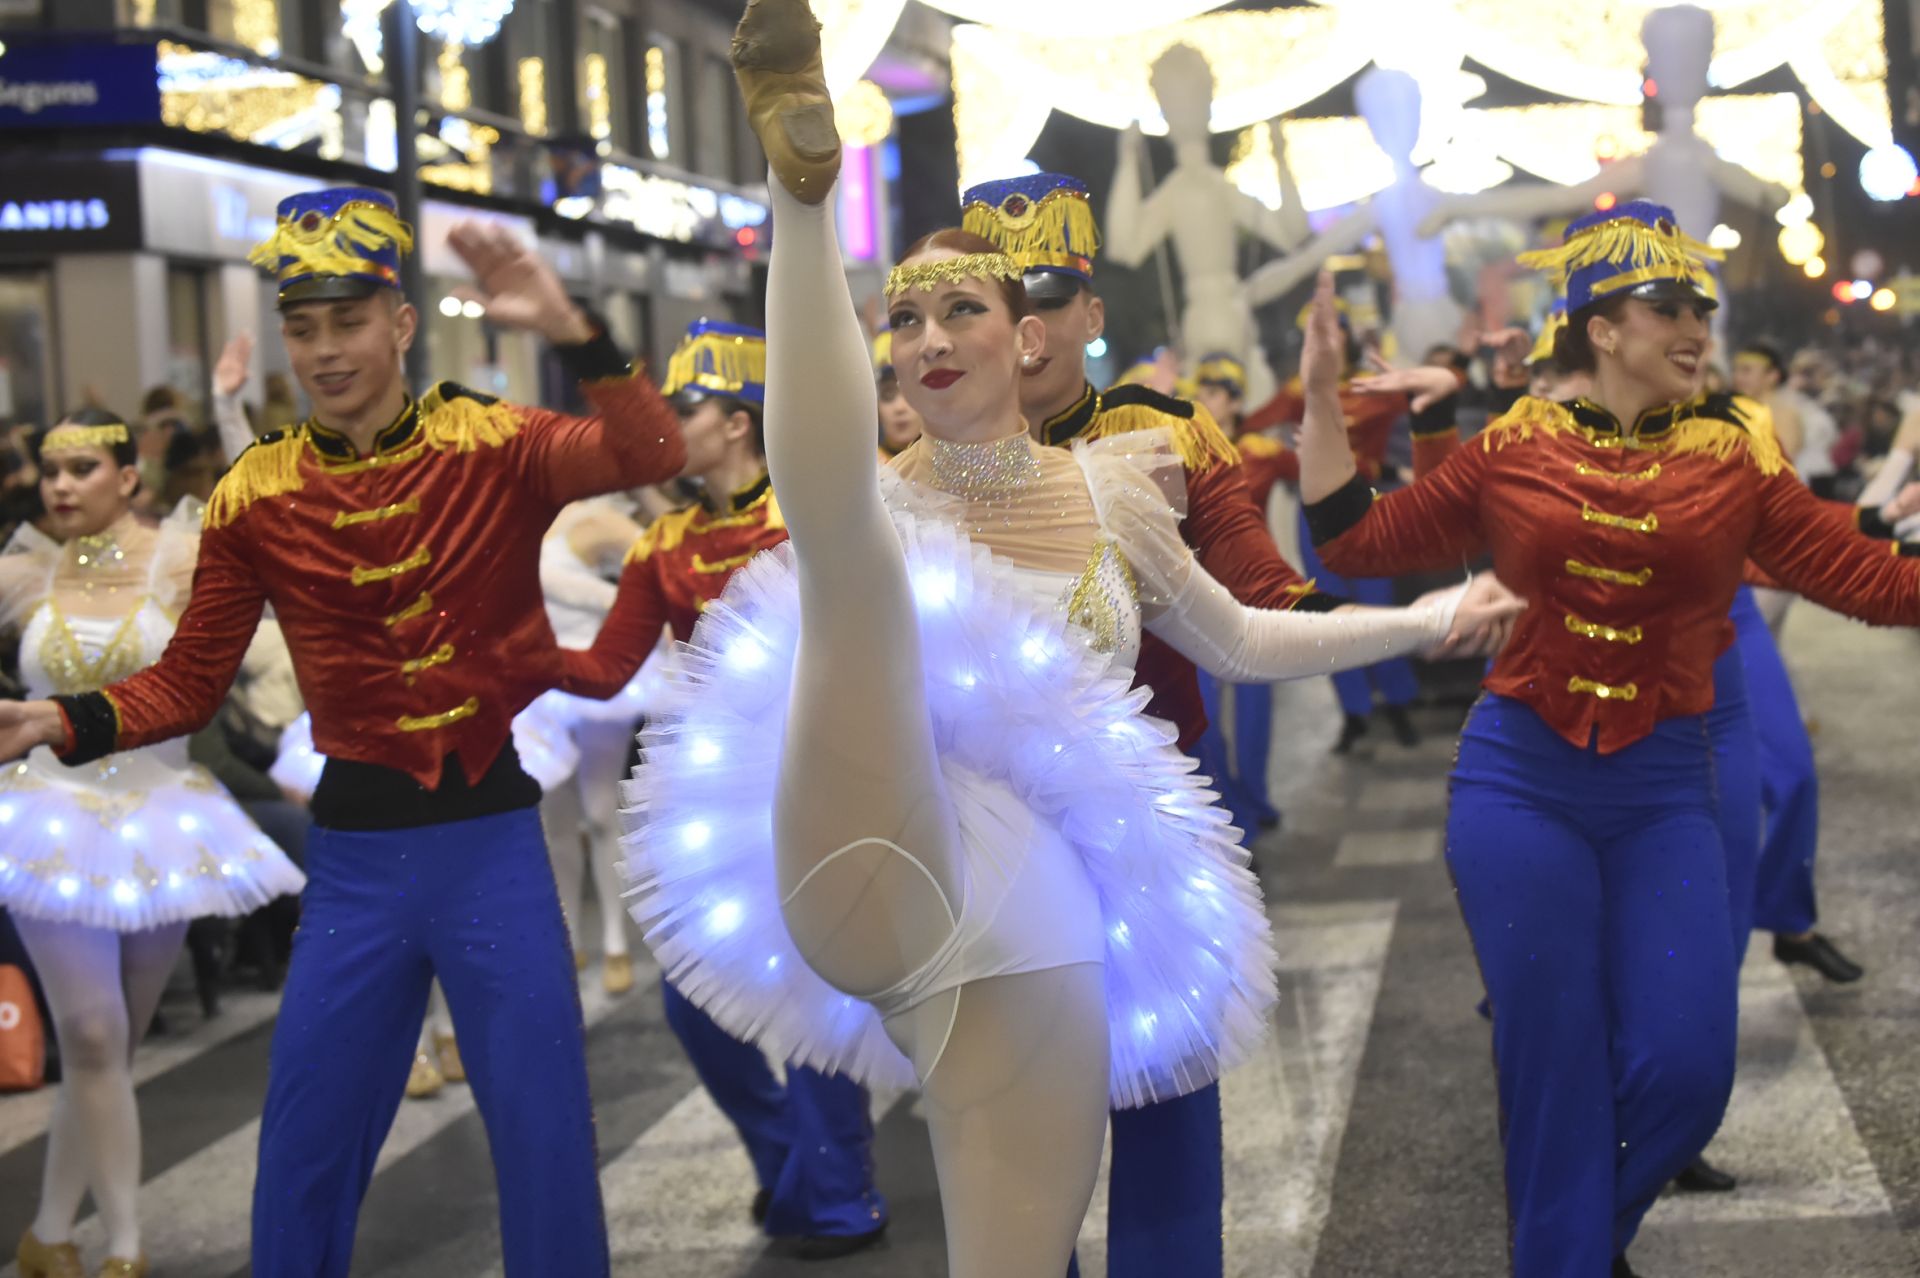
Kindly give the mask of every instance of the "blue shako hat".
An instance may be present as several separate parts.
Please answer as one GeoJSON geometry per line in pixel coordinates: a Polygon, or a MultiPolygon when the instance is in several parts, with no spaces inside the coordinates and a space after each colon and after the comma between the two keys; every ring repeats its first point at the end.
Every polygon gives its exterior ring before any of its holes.
{"type": "Polygon", "coordinates": [[[393,198],[381,190],[359,187],[338,187],[293,195],[279,202],[275,232],[248,255],[251,262],[273,272],[279,281],[278,302],[281,307],[305,301],[347,299],[370,296],[381,288],[400,288],[400,259],[414,248],[413,228],[399,218],[393,198]]]}
{"type": "Polygon", "coordinates": [[[691,403],[708,396],[728,396],[756,405],[765,405],[766,332],[754,327],[703,318],[694,322],[670,359],[662,393],[691,403]]]}
{"type": "Polygon", "coordinates": [[[963,229],[988,239],[1015,261],[1025,276],[1030,292],[1073,291],[1072,283],[1089,283],[1100,240],[1085,182],[1064,174],[1041,173],[977,184],[962,195],[963,229]]]}
{"type": "Polygon", "coordinates": [[[1583,216],[1568,224],[1560,246],[1519,254],[1519,264],[1544,270],[1565,297],[1568,315],[1576,315],[1590,305],[1616,296],[1706,303],[1710,307],[1718,306],[1718,290],[1707,263],[1722,260],[1723,253],[1682,233],[1670,208],[1647,200],[1634,200],[1583,216]]]}

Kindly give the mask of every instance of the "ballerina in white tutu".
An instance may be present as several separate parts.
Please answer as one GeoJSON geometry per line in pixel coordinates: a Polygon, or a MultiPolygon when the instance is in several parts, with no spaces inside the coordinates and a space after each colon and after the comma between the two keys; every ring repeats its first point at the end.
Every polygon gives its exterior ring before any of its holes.
{"type": "MultiPolygon", "coordinates": [[[[136,1209],[141,1144],[129,1059],[153,1015],[191,919],[208,915],[237,917],[304,886],[304,876],[206,772],[189,763],[185,739],[111,755],[85,768],[66,768],[43,747],[0,771],[0,904],[12,915],[46,991],[62,1053],[63,1078],[51,1120],[40,1205],[18,1253],[23,1275],[81,1272],[70,1231],[89,1190],[105,1225],[110,1273],[145,1274],[136,1209]]],[[[0,559],[0,613],[24,622],[20,667],[31,698],[94,691],[154,662],[173,633],[175,612],[188,596],[198,545],[198,521],[179,518],[156,530],[135,521],[131,503],[140,481],[128,426],[100,410],[85,410],[48,432],[40,446],[41,492],[60,543],[20,539],[0,559]]]]}

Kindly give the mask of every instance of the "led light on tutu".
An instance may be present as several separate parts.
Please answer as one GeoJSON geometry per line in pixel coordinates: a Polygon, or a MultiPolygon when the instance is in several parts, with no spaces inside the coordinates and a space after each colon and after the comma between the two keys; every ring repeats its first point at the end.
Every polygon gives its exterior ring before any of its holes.
{"type": "Polygon", "coordinates": [[[923,608],[939,608],[953,603],[956,597],[957,581],[953,573],[941,569],[927,568],[916,573],[913,584],[916,599],[923,608]]]}

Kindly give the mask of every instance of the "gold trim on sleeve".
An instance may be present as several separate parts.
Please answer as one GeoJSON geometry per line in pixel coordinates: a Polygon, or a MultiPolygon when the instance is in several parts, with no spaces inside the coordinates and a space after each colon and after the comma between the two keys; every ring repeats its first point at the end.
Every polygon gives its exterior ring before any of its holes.
{"type": "Polygon", "coordinates": [[[724,558],[717,561],[707,561],[696,552],[692,560],[691,570],[697,574],[716,574],[728,572],[742,567],[754,557],[757,551],[751,551],[745,554],[724,558]]]}
{"type": "Polygon", "coordinates": [[[1650,481],[1658,478],[1662,472],[1662,466],[1657,462],[1638,472],[1618,472],[1593,466],[1585,462],[1578,462],[1575,468],[1577,473],[1583,476],[1601,477],[1619,480],[1650,481]]]}
{"type": "Polygon", "coordinates": [[[1627,571],[1594,566],[1570,558],[1565,561],[1565,571],[1570,575],[1627,586],[1645,586],[1653,577],[1653,568],[1647,567],[1633,571],[1627,571]]]}
{"type": "Polygon", "coordinates": [[[444,712],[425,716],[401,716],[396,721],[397,728],[404,732],[426,731],[441,728],[474,716],[479,712],[480,703],[478,697],[469,697],[464,703],[444,712]]]}
{"type": "Polygon", "coordinates": [[[429,548],[423,545],[406,559],[394,564],[376,568],[354,567],[351,572],[352,585],[359,586],[384,581],[426,566],[432,561],[429,548]]]}
{"type": "Polygon", "coordinates": [[[1637,684],[1630,682],[1623,686],[1609,685],[1574,675],[1568,682],[1567,690],[1572,693],[1590,693],[1603,700],[1633,701],[1639,695],[1637,684]]]}
{"type": "Polygon", "coordinates": [[[1590,622],[1568,613],[1565,617],[1565,627],[1571,633],[1591,639],[1623,643],[1631,645],[1641,642],[1644,636],[1641,626],[1633,626],[1623,630],[1597,623],[1590,622]]]}
{"type": "Polygon", "coordinates": [[[1660,525],[1657,514],[1652,512],[1638,518],[1614,515],[1596,510],[1582,502],[1581,516],[1583,521],[1648,534],[1656,533],[1660,525]]]}
{"type": "Polygon", "coordinates": [[[416,600],[405,608],[385,618],[385,625],[390,628],[403,622],[419,617],[434,607],[432,596],[427,592],[423,592],[416,600]]]}
{"type": "Polygon", "coordinates": [[[399,516],[418,514],[421,508],[420,499],[416,496],[405,501],[369,510],[349,512],[343,511],[335,514],[331,527],[336,530],[354,525],[379,521],[399,516]]]}

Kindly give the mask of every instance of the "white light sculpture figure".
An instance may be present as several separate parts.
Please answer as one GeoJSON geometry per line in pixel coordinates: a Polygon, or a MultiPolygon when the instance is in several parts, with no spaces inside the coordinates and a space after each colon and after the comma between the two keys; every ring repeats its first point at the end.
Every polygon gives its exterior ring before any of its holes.
{"type": "Polygon", "coordinates": [[[1648,76],[1656,83],[1662,115],[1660,132],[1647,152],[1606,165],[1597,176],[1575,186],[1516,185],[1476,195],[1446,199],[1427,216],[1420,229],[1432,235],[1454,220],[1492,216],[1524,220],[1580,214],[1596,207],[1595,200],[1607,194],[1620,201],[1642,196],[1672,207],[1682,229],[1701,237],[1718,223],[1721,198],[1771,212],[1789,203],[1792,193],[1719,156],[1695,129],[1695,108],[1706,93],[1714,30],[1711,14],[1688,4],[1649,13],[1643,26],[1648,76]]]}
{"type": "Polygon", "coordinates": [[[1259,342],[1251,306],[1235,265],[1239,233],[1251,233],[1284,252],[1298,247],[1309,235],[1304,210],[1281,153],[1277,155],[1282,181],[1282,207],[1275,211],[1237,189],[1210,157],[1208,128],[1215,81],[1205,56],[1188,44],[1170,47],[1153,65],[1152,85],[1176,152],[1174,169],[1150,195],[1142,195],[1141,157],[1145,146],[1137,128],[1124,132],[1104,227],[1106,255],[1123,266],[1138,267],[1164,242],[1171,244],[1184,292],[1179,339],[1189,366],[1216,352],[1227,352],[1242,362],[1248,374],[1247,402],[1262,403],[1274,393],[1274,379],[1259,342]]]}
{"type": "Polygon", "coordinates": [[[1265,265],[1247,280],[1247,292],[1255,307],[1277,300],[1312,277],[1330,257],[1351,252],[1369,236],[1378,233],[1384,242],[1394,278],[1393,328],[1399,351],[1411,358],[1436,343],[1454,341],[1462,313],[1449,295],[1444,244],[1437,234],[1426,232],[1421,224],[1444,198],[1424,182],[1412,159],[1421,124],[1421,95],[1418,83],[1405,72],[1374,67],[1361,74],[1355,86],[1355,101],[1375,140],[1394,165],[1395,181],[1290,256],[1265,265]]]}

